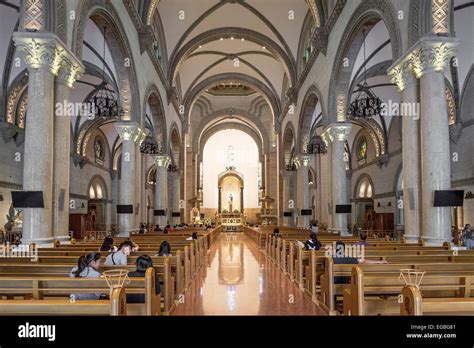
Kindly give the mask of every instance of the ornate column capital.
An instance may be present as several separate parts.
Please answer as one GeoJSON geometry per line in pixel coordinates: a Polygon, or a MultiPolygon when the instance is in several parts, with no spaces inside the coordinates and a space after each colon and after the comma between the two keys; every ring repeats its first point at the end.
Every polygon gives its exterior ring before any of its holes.
{"type": "Polygon", "coordinates": [[[13,39],[18,50],[23,54],[23,58],[30,70],[47,69],[55,75],[57,75],[63,64],[70,65],[74,67],[69,74],[69,83],[77,79],[77,75],[82,71],[84,71],[84,67],[81,62],[54,33],[44,32],[14,32],[13,39]]]}
{"type": "Polygon", "coordinates": [[[459,40],[457,39],[446,37],[422,37],[415,45],[414,49],[410,55],[410,62],[412,70],[417,78],[421,78],[426,72],[433,71],[442,72],[452,57],[456,55],[457,51],[457,47],[459,44],[459,40]]]}
{"type": "Polygon", "coordinates": [[[75,82],[81,78],[85,71],[85,68],[81,62],[74,56],[71,57],[64,57],[61,63],[57,78],[58,82],[66,84],[70,88],[72,88],[75,82]]]}
{"type": "Polygon", "coordinates": [[[334,123],[327,126],[323,131],[322,135],[321,135],[327,146],[331,143],[335,141],[339,141],[344,142],[350,134],[352,127],[352,123],[334,123]]]}
{"type": "Polygon", "coordinates": [[[169,156],[163,155],[154,155],[153,158],[157,167],[162,167],[166,169],[169,165],[171,163],[171,159],[169,156]]]}
{"type": "Polygon", "coordinates": [[[307,167],[308,167],[309,163],[310,163],[311,157],[305,154],[300,154],[297,159],[302,166],[307,167]]]}
{"type": "Polygon", "coordinates": [[[395,63],[395,65],[392,65],[387,72],[387,73],[390,78],[392,82],[396,84],[400,91],[404,91],[406,87],[410,86],[416,83],[416,78],[413,73],[411,69],[410,62],[406,60],[395,63]]]}
{"type": "Polygon", "coordinates": [[[143,131],[137,123],[133,122],[120,122],[116,124],[116,129],[122,141],[132,141],[140,146],[146,136],[145,132],[143,131]]]}
{"type": "Polygon", "coordinates": [[[433,71],[442,72],[452,57],[456,56],[459,39],[450,37],[432,36],[427,36],[421,38],[401,57],[388,69],[388,73],[394,83],[402,90],[407,86],[410,81],[410,74],[414,75],[418,79],[428,72],[433,71]]]}

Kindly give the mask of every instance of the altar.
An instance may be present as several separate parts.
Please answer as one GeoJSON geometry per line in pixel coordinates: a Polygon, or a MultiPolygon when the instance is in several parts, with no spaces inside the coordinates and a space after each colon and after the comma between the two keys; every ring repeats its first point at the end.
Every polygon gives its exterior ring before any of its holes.
{"type": "Polygon", "coordinates": [[[222,226],[224,232],[235,232],[242,231],[242,226],[246,224],[246,221],[244,213],[244,202],[243,198],[244,182],[243,175],[235,170],[235,167],[229,166],[226,171],[220,174],[218,180],[218,214],[216,222],[218,226],[222,226]]]}

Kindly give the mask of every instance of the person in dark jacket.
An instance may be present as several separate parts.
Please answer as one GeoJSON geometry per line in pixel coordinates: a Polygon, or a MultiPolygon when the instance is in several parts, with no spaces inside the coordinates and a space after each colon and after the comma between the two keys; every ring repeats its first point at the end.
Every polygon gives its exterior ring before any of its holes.
{"type": "Polygon", "coordinates": [[[311,233],[310,235],[310,239],[305,242],[305,250],[320,250],[321,246],[322,246],[321,242],[317,239],[317,237],[316,233],[311,233]]]}
{"type": "MultiPolygon", "coordinates": [[[[137,258],[136,263],[136,270],[133,272],[129,272],[128,275],[130,278],[139,277],[145,277],[146,270],[151,267],[153,267],[153,263],[151,257],[147,255],[142,255],[137,258]]],[[[145,303],[145,294],[126,294],[127,303],[145,303]]],[[[158,275],[155,274],[155,279],[156,283],[155,287],[156,289],[156,294],[160,294],[161,290],[160,285],[160,281],[158,275]]]]}

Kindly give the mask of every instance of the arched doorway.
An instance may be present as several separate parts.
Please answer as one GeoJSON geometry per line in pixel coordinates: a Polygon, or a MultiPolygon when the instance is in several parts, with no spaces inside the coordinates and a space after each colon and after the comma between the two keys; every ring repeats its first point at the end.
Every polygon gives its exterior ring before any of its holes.
{"type": "Polygon", "coordinates": [[[218,186],[218,193],[219,213],[225,212],[234,213],[243,213],[244,207],[244,195],[243,197],[244,184],[243,175],[231,169],[225,172],[224,172],[219,175],[218,186]]]}
{"type": "Polygon", "coordinates": [[[91,181],[89,185],[88,194],[87,218],[86,229],[89,231],[106,231],[107,227],[107,196],[105,183],[101,177],[95,176],[91,181]]]}
{"type": "Polygon", "coordinates": [[[374,192],[373,190],[373,186],[369,177],[368,176],[364,176],[359,179],[359,183],[356,187],[355,201],[356,215],[356,220],[355,222],[358,227],[363,227],[364,225],[366,215],[371,211],[374,211],[374,205],[373,196],[374,192]]]}

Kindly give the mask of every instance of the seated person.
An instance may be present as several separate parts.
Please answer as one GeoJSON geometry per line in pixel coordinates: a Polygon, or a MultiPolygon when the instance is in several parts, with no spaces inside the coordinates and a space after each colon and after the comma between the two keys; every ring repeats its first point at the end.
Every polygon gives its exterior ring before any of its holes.
{"type": "Polygon", "coordinates": [[[146,234],[147,232],[147,230],[145,224],[142,223],[140,227],[139,232],[141,234],[146,234]]]}
{"type": "Polygon", "coordinates": [[[359,241],[355,244],[358,245],[368,246],[370,244],[367,241],[367,234],[366,232],[363,232],[360,234],[359,241]]]}
{"type": "Polygon", "coordinates": [[[128,238],[125,241],[131,244],[132,246],[132,250],[130,251],[135,252],[139,250],[139,245],[135,243],[132,239],[128,238]]]}
{"type": "Polygon", "coordinates": [[[197,240],[198,238],[197,232],[193,232],[191,237],[189,237],[185,240],[197,240]]]}
{"type": "Polygon", "coordinates": [[[157,232],[162,231],[162,230],[159,225],[160,224],[157,224],[154,229],[154,232],[157,232]]]}
{"type": "MultiPolygon", "coordinates": [[[[352,257],[346,255],[345,243],[341,241],[336,241],[336,250],[333,251],[333,260],[334,264],[386,264],[388,261],[380,260],[382,261],[374,260],[370,260],[363,258],[352,257]]],[[[349,284],[351,280],[351,276],[334,276],[334,284],[349,284]]],[[[324,267],[324,262],[323,265],[324,267]]]]}
{"type": "Polygon", "coordinates": [[[108,255],[104,264],[104,265],[108,266],[112,266],[121,265],[126,266],[127,264],[127,258],[130,254],[132,250],[133,246],[131,242],[129,241],[123,241],[125,242],[121,243],[119,247],[117,252],[114,252],[108,255]]]}
{"type": "Polygon", "coordinates": [[[163,241],[160,246],[159,250],[156,256],[171,256],[171,247],[168,241],[163,241]]]}
{"type": "Polygon", "coordinates": [[[310,235],[310,239],[305,242],[305,250],[320,250],[321,246],[322,246],[321,242],[317,239],[317,237],[316,233],[311,233],[310,235]]]}
{"type": "Polygon", "coordinates": [[[312,224],[311,228],[311,232],[317,234],[319,230],[318,221],[316,221],[312,224]]]}
{"type": "MultiPolygon", "coordinates": [[[[77,266],[72,269],[69,275],[72,278],[99,278],[102,274],[98,271],[100,264],[101,254],[97,252],[93,252],[86,255],[82,255],[78,260],[77,266]]],[[[71,299],[76,300],[96,300],[101,298],[102,294],[90,293],[80,293],[76,294],[71,294],[71,299]]]]}
{"type": "Polygon", "coordinates": [[[103,243],[99,249],[100,252],[116,252],[118,247],[114,246],[114,241],[112,237],[105,237],[103,243]]]}
{"type": "Polygon", "coordinates": [[[280,228],[274,228],[272,236],[273,235],[275,237],[281,237],[281,235],[279,229],[280,228]]]}
{"type": "MultiPolygon", "coordinates": [[[[142,255],[137,258],[136,263],[136,271],[127,273],[130,278],[137,277],[145,277],[146,270],[151,267],[153,267],[153,263],[151,257],[147,255],[142,255]]],[[[126,294],[127,303],[145,303],[145,294],[126,294]]],[[[155,274],[156,288],[156,294],[160,294],[161,291],[160,286],[160,281],[158,275],[155,274]]]]}

